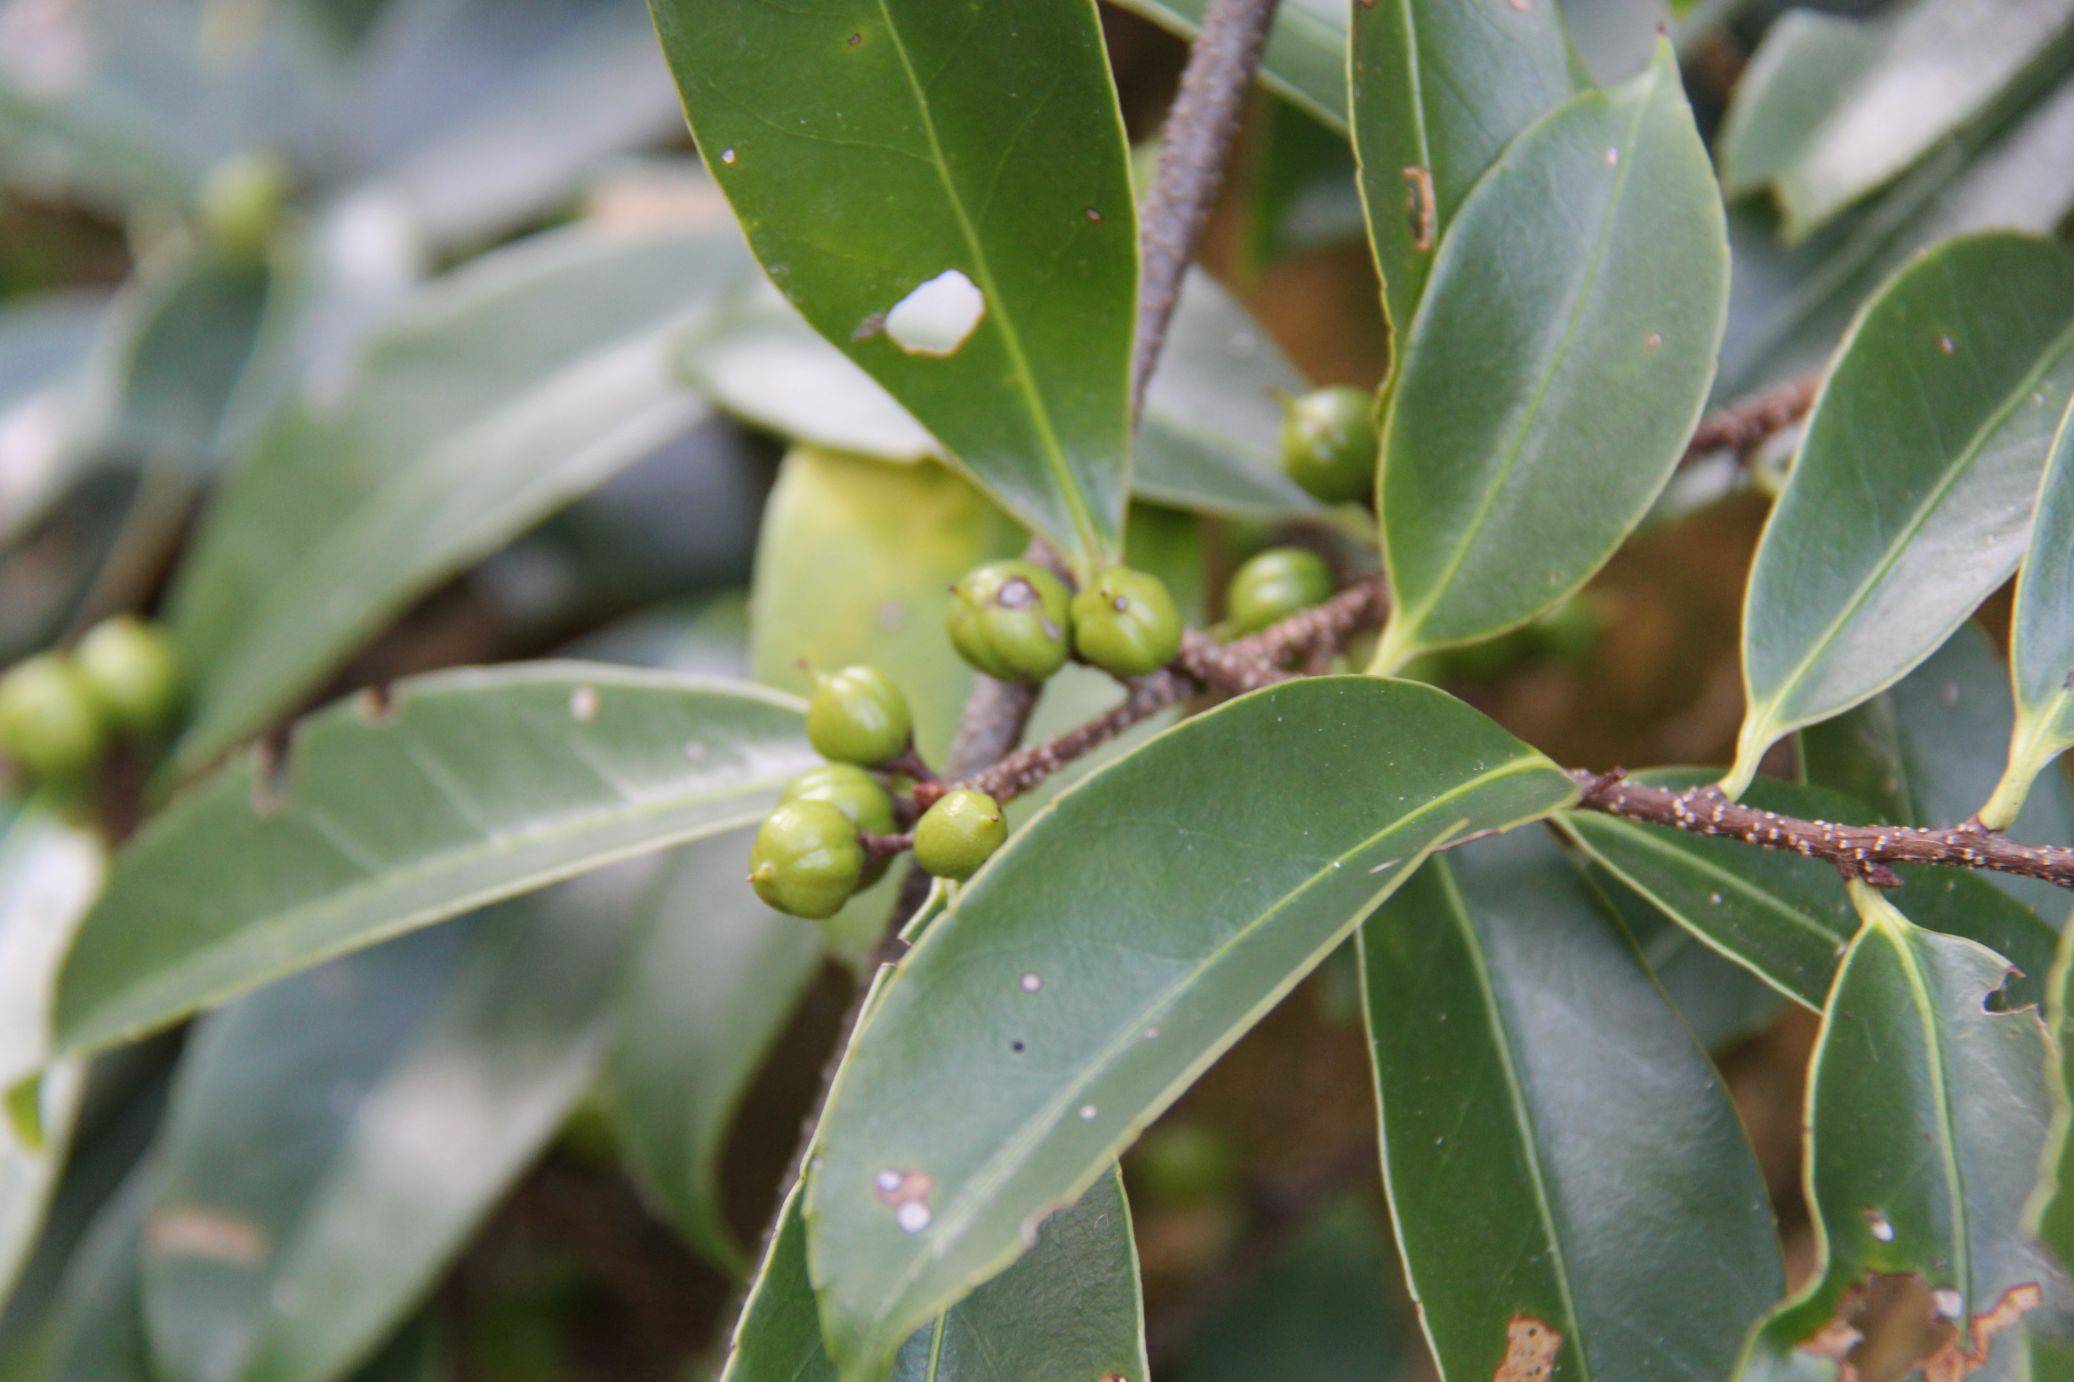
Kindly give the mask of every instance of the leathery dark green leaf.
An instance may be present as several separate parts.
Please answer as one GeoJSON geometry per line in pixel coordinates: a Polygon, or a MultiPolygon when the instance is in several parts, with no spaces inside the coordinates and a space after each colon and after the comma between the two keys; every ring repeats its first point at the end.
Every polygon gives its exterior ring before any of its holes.
{"type": "MultiPolygon", "coordinates": [[[[1037,1244],[1016,1264],[906,1339],[891,1368],[892,1382],[1017,1382],[1040,1375],[1145,1382],[1147,1376],[1137,1254],[1120,1176],[1114,1170],[1098,1179],[1074,1205],[1046,1219],[1037,1231],[1037,1244]]],[[[733,1340],[722,1382],[820,1382],[839,1376],[824,1347],[807,1262],[806,1228],[796,1188],[781,1207],[778,1225],[733,1340]]]]}
{"type": "Polygon", "coordinates": [[[1001,503],[1072,556],[1084,575],[1120,550],[1128,475],[1128,367],[1135,316],[1135,212],[1123,129],[1092,0],[843,0],[804,9],[749,0],[651,0],[658,30],[700,149],[772,279],[814,327],[867,371],[928,428],[1001,503]]]}
{"type": "Polygon", "coordinates": [[[1352,6],[1350,65],[1352,138],[1360,169],[1358,180],[1389,319],[1400,333],[1409,328],[1437,249],[1468,191],[1514,136],[1573,93],[1568,50],[1555,3],[1516,5],[1509,0],[1384,0],[1352,6]]]}
{"type": "Polygon", "coordinates": [[[901,963],[829,1099],[806,1205],[810,1258],[831,1351],[848,1374],[880,1369],[913,1329],[1015,1260],[1035,1223],[1082,1192],[1133,1136],[1327,953],[1432,849],[1450,839],[1543,816],[1575,795],[1561,769],[1449,695],[1413,683],[1342,675],[1272,686],[1184,722],[1072,787],[1015,833],[901,963]]]}
{"type": "Polygon", "coordinates": [[[1518,136],[1470,193],[1438,251],[1420,308],[1410,325],[1385,421],[1378,494],[1385,553],[1396,601],[1374,665],[1387,671],[1421,650],[1485,637],[1525,621],[1583,583],[1642,518],[1676,464],[1706,396],[1724,321],[1728,263],[1720,199],[1667,43],[1661,43],[1652,66],[1623,86],[1576,96],[1518,136]]]}
{"type": "MultiPolygon", "coordinates": [[[[1820,860],[1593,812],[1573,811],[1559,817],[1559,826],[1598,862],[1694,936],[1802,1004],[1819,1011],[1828,997],[1839,958],[1859,927],[1856,914],[1836,867],[1820,860]]],[[[1960,870],[1905,866],[1894,900],[1928,928],[1973,939],[1999,953],[2028,976],[2015,995],[2025,1002],[2038,996],[2057,941],[2053,926],[1982,878],[1960,870]]],[[[1796,818],[1868,825],[1880,817],[1851,796],[1817,787],[1761,778],[1745,796],[1750,804],[1796,818]]],[[[1704,788],[1711,774],[1704,769],[1667,769],[1636,774],[1638,780],[1672,788],[1704,788]]],[[[1704,815],[1704,795],[1691,808],[1704,815]]]]}
{"type": "Polygon", "coordinates": [[[2049,1106],[2044,1032],[2035,1009],[1991,1013],[1984,1005],[2007,971],[1999,957],[1972,942],[1916,927],[1880,895],[1854,884],[1866,920],[1837,974],[1811,1068],[1807,1107],[1806,1187],[1824,1258],[1819,1276],[1752,1336],[1742,1377],[1786,1376],[1807,1357],[1798,1348],[1832,1322],[1847,1292],[1869,1272],[1913,1274],[1932,1288],[1935,1313],[1958,1328],[1941,1361],[1952,1377],[1990,1363],[1982,1377],[2021,1377],[2022,1332],[2010,1327],[2032,1307],[2065,1300],[2066,1280],[2023,1230],[2023,1213],[2045,1140],[2049,1106]]]}
{"type": "Polygon", "coordinates": [[[2011,673],[2016,712],[2005,776],[1979,814],[1984,825],[2006,830],[2020,814],[2033,780],[2074,743],[2074,392],[2070,392],[2068,405],[2059,422],[2035,506],[2032,538],[2019,574],[2011,622],[2011,673]]]}
{"type": "Polygon", "coordinates": [[[2066,1270],[2074,1270],[2074,1136],[2069,1135],[2074,1123],[2074,942],[2065,938],[2074,933],[2071,927],[2062,942],[2048,986],[2046,1013],[2053,1059],[2049,1068],[2053,1108],[2039,1182],[2027,1214],[2027,1224],[2066,1270]]]}
{"type": "Polygon", "coordinates": [[[2074,250],[2049,239],[1992,231],[1949,241],[1903,268],[1860,315],[1822,387],[1786,487],[1767,524],[1752,567],[1744,611],[1743,662],[1747,705],[1734,766],[1723,786],[1733,796],[1751,779],[1764,752],[1782,734],[1840,713],[1889,685],[1927,657],[2016,567],[2027,534],[2049,439],[2074,381],[2074,250]]]}
{"type": "Polygon", "coordinates": [[[177,799],[120,853],[107,889],[82,926],[59,976],[54,1023],[59,1054],[79,1053],[137,1036],[274,978],[428,922],[625,857],[755,821],[790,777],[812,765],[797,701],[778,692],[678,675],[578,663],[536,663],[438,673],[397,684],[385,700],[340,703],[302,723],[277,767],[250,751],[177,799]]]}
{"type": "Polygon", "coordinates": [[[1520,831],[1432,859],[1360,929],[1363,991],[1379,1103],[1385,1177],[1406,1269],[1443,1378],[1721,1376],[1733,1362],[1750,1327],[1785,1291],[1784,1273],[1763,1178],[1724,1086],[1623,933],[1546,831],[1520,831]],[[1521,1365],[1538,1354],[1551,1364],[1538,1374],[1521,1365]]]}
{"type": "Polygon", "coordinates": [[[158,1172],[143,1227],[142,1301],[151,1352],[163,1374],[198,1380],[338,1378],[375,1353],[594,1083],[605,1056],[611,990],[626,958],[627,910],[582,904],[589,879],[399,939],[268,988],[206,1019],[184,1052],[158,1145],[158,1172]]]}

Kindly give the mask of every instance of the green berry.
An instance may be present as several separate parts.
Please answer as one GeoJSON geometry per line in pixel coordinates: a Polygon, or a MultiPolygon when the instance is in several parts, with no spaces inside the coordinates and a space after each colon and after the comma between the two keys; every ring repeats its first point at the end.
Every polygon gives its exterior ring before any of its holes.
{"type": "Polygon", "coordinates": [[[206,177],[199,192],[197,210],[204,231],[213,242],[232,254],[255,259],[262,255],[281,224],[288,197],[289,179],[279,160],[263,155],[249,154],[232,157],[215,166],[206,177]]]}
{"type": "Polygon", "coordinates": [[[854,666],[820,677],[807,709],[807,735],[814,749],[832,761],[873,767],[901,755],[911,742],[911,714],[905,696],[893,682],[871,666],[854,666]]]}
{"type": "MultiPolygon", "coordinates": [[[[781,795],[781,802],[821,801],[839,808],[863,832],[882,835],[894,833],[898,827],[892,798],[884,786],[868,772],[851,764],[833,763],[812,770],[793,780],[781,795]]],[[[861,878],[861,886],[872,886],[888,869],[890,858],[869,859],[861,878]]]]}
{"type": "Polygon", "coordinates": [[[1332,592],[1332,576],[1324,561],[1312,551],[1295,547],[1278,547],[1262,551],[1243,563],[1234,575],[1226,592],[1227,622],[1236,633],[1254,633],[1286,617],[1324,601],[1332,592]]]}
{"type": "Polygon", "coordinates": [[[95,694],[68,657],[48,652],[23,661],[0,678],[0,753],[30,776],[54,780],[77,777],[95,766],[107,747],[107,731],[95,694]]]}
{"type": "Polygon", "coordinates": [[[856,826],[840,808],[825,801],[803,800],[782,803],[767,816],[757,832],[751,847],[749,880],[759,898],[774,909],[804,918],[823,919],[838,912],[857,889],[867,860],[856,826]]]}
{"type": "Polygon", "coordinates": [[[87,632],[73,654],[78,671],[95,696],[109,722],[125,732],[147,734],[163,729],[179,706],[182,690],[176,654],[164,628],[126,614],[105,620],[87,632]]]}
{"type": "Polygon", "coordinates": [[[1300,487],[1329,504],[1363,499],[1373,491],[1378,461],[1379,440],[1373,414],[1374,400],[1368,392],[1348,386],[1335,386],[1284,399],[1282,454],[1285,470],[1300,487]]]}
{"type": "Polygon", "coordinates": [[[1054,674],[1068,658],[1070,638],[1069,594],[1063,583],[1045,566],[1024,560],[1003,560],[980,565],[953,586],[947,624],[952,644],[967,663],[988,676],[1014,682],[1040,682],[1054,674]]]}
{"type": "Polygon", "coordinates": [[[1120,566],[1108,569],[1072,598],[1071,611],[1076,652],[1087,662],[1120,677],[1144,676],[1169,662],[1179,651],[1183,627],[1179,612],[1161,580],[1147,573],[1120,566]]]}
{"type": "Polygon", "coordinates": [[[851,764],[833,763],[813,769],[793,780],[781,794],[780,802],[819,801],[836,806],[862,831],[874,834],[892,834],[897,828],[893,803],[889,792],[868,772],[851,764]]]}
{"type": "Polygon", "coordinates": [[[974,873],[1006,839],[1006,822],[1000,805],[990,796],[967,788],[945,793],[923,815],[915,827],[913,847],[916,863],[931,875],[963,880],[974,873]]]}

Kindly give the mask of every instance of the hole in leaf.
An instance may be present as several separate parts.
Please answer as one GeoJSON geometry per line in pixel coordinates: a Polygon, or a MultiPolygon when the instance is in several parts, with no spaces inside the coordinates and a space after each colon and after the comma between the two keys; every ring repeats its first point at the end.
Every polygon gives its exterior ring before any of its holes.
{"type": "Polygon", "coordinates": [[[884,331],[903,350],[910,354],[938,357],[950,356],[958,351],[984,316],[985,302],[979,289],[964,272],[951,268],[916,287],[884,316],[884,331]]]}

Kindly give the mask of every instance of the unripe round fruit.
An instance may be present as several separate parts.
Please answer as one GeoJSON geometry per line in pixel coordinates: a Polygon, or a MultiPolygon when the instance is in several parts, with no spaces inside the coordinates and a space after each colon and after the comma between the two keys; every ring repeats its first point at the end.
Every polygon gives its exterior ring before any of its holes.
{"type": "Polygon", "coordinates": [[[807,709],[807,735],[814,749],[832,761],[872,767],[899,756],[907,748],[911,735],[911,716],[907,700],[897,685],[877,670],[867,666],[854,666],[820,677],[807,709]]]}
{"type": "Polygon", "coordinates": [[[199,191],[197,208],[202,227],[211,240],[228,252],[255,260],[263,254],[282,221],[289,193],[288,176],[279,161],[267,155],[249,154],[230,157],[210,170],[199,191]]]}
{"type": "Polygon", "coordinates": [[[1257,554],[1238,567],[1228,587],[1226,601],[1227,624],[1239,634],[1255,633],[1282,619],[1324,601],[1332,592],[1332,576],[1325,562],[1313,552],[1299,547],[1274,547],[1257,554]]]}
{"type": "Polygon", "coordinates": [[[846,763],[831,763],[811,770],[794,779],[781,794],[780,802],[819,801],[838,807],[861,831],[874,834],[891,834],[897,829],[892,797],[881,783],[864,769],[846,763]]]}
{"type": "Polygon", "coordinates": [[[1086,662],[1122,678],[1148,674],[1169,662],[1179,651],[1183,627],[1177,608],[1160,579],[1147,573],[1120,566],[1108,569],[1072,598],[1071,609],[1075,649],[1086,662]]]}
{"type": "Polygon", "coordinates": [[[176,655],[170,639],[162,627],[122,614],[99,623],[82,638],[74,652],[75,665],[110,723],[127,732],[147,734],[163,728],[178,707],[182,690],[176,655]]]}
{"type": "Polygon", "coordinates": [[[963,660],[982,673],[1005,681],[1041,682],[1059,670],[1068,656],[1071,633],[1068,590],[1055,574],[1040,564],[1021,560],[1002,560],[981,565],[953,586],[947,622],[950,639],[963,660]]]}
{"type": "MultiPolygon", "coordinates": [[[[792,781],[781,795],[781,802],[821,801],[839,808],[861,832],[883,835],[894,833],[898,828],[893,802],[887,790],[868,772],[851,764],[833,763],[811,770],[792,781]]],[[[868,859],[859,884],[868,887],[884,875],[890,863],[890,858],[868,859]]]]}
{"type": "Polygon", "coordinates": [[[45,653],[23,661],[0,677],[0,754],[32,777],[55,780],[79,776],[95,765],[106,749],[107,731],[96,698],[71,661],[58,653],[45,653]]]}
{"type": "Polygon", "coordinates": [[[1378,461],[1379,440],[1373,414],[1374,398],[1368,392],[1348,386],[1334,386],[1283,399],[1282,457],[1285,470],[1298,485],[1322,501],[1334,503],[1363,499],[1373,491],[1378,461]]]}
{"type": "Polygon", "coordinates": [[[774,909],[805,918],[821,920],[838,912],[857,889],[867,859],[856,826],[841,809],[823,800],[783,802],[767,816],[755,835],[751,848],[749,881],[760,899],[774,909]]]}
{"type": "Polygon", "coordinates": [[[924,813],[915,827],[913,847],[916,863],[931,875],[961,880],[970,877],[1005,840],[1007,831],[1003,811],[993,797],[966,788],[947,792],[924,813]]]}

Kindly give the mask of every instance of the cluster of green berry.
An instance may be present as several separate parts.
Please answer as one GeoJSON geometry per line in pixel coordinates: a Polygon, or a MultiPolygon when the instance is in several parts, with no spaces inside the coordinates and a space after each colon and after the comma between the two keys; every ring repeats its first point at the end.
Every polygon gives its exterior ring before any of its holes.
{"type": "Polygon", "coordinates": [[[71,652],[53,651],[31,656],[0,676],[0,754],[22,775],[53,784],[79,781],[98,764],[118,734],[148,736],[164,731],[178,707],[183,689],[176,656],[163,628],[125,614],[107,620],[92,628],[71,652]]]}
{"type": "MultiPolygon", "coordinates": [[[[911,763],[912,723],[908,702],[898,686],[874,668],[855,666],[818,677],[806,718],[809,743],[830,762],[793,780],[758,830],[751,847],[749,882],[765,904],[796,916],[822,920],[835,914],[859,888],[871,885],[886,870],[886,857],[873,857],[863,836],[891,836],[898,828],[898,814],[883,776],[894,776],[911,763]]],[[[1005,818],[997,801],[978,791],[955,790],[939,795],[915,824],[913,846],[917,863],[934,876],[968,878],[1006,838],[1005,818]]]]}
{"type": "MultiPolygon", "coordinates": [[[[902,819],[886,780],[925,770],[913,759],[911,710],[901,689],[874,667],[855,666],[818,676],[805,718],[809,742],[830,762],[792,781],[753,837],[748,881],[766,905],[796,916],[824,920],[884,873],[888,861],[865,838],[894,836],[902,819]]],[[[952,586],[946,626],[954,649],[976,670],[1000,680],[1028,684],[1044,682],[1073,657],[1120,678],[1144,676],[1168,664],[1180,651],[1184,624],[1171,594],[1155,575],[1112,565],[1075,593],[1046,565],[1023,559],[982,564],[952,586]]],[[[1365,496],[1374,472],[1375,433],[1368,394],[1335,387],[1288,400],[1283,455],[1291,477],[1317,497],[1335,502],[1365,496]]],[[[914,824],[912,845],[917,865],[934,876],[969,878],[1006,839],[1005,814],[992,796],[965,788],[941,792],[930,783],[932,799],[914,824]]],[[[1226,633],[1253,633],[1325,599],[1332,591],[1331,571],[1316,553],[1282,546],[1259,553],[1240,567],[1228,588],[1226,633]]]]}

